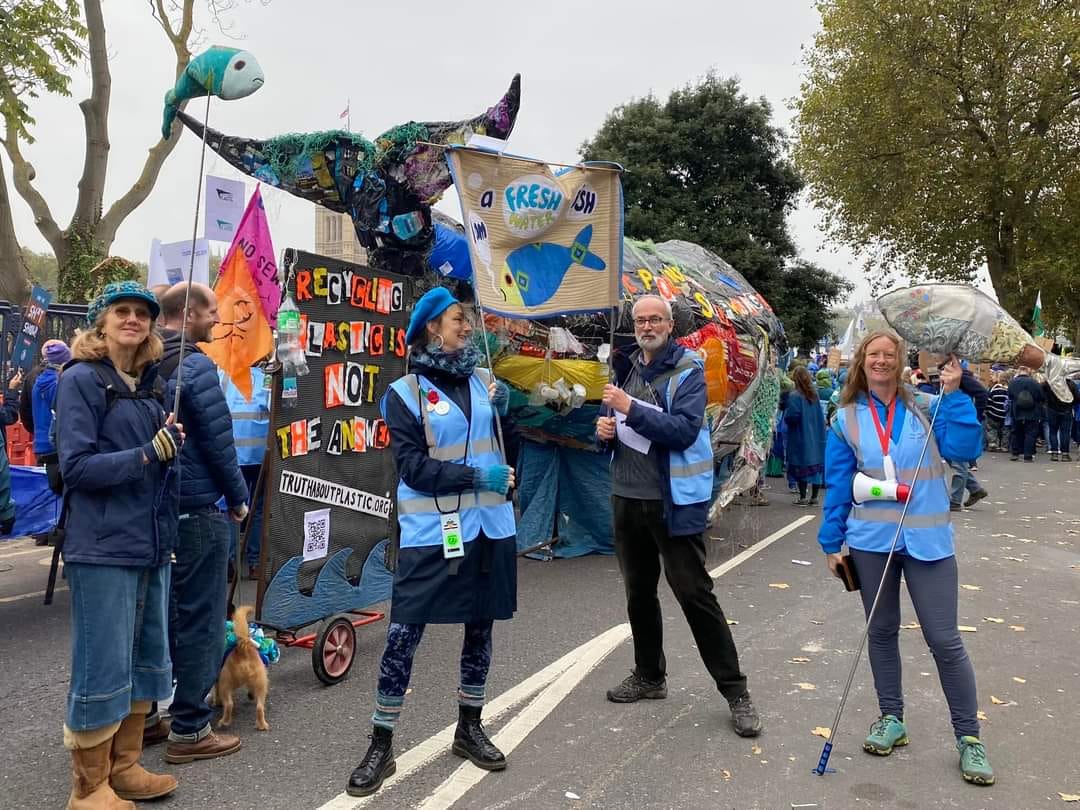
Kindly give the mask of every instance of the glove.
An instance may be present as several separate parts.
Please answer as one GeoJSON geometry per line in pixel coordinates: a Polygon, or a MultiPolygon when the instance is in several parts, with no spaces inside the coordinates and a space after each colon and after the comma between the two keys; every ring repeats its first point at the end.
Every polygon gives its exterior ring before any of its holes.
{"type": "Polygon", "coordinates": [[[505,495],[508,491],[511,468],[507,465],[494,465],[489,467],[479,468],[474,468],[474,488],[478,491],[490,491],[505,495]]]}
{"type": "Polygon", "coordinates": [[[174,424],[170,424],[161,428],[143,448],[147,458],[164,463],[172,460],[176,455],[182,443],[179,428],[174,424]]]}

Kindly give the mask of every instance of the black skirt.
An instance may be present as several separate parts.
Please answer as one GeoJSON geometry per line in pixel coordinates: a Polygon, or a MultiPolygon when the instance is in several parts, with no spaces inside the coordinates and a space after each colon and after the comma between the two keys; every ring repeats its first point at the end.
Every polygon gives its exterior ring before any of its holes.
{"type": "Polygon", "coordinates": [[[417,548],[403,548],[399,550],[394,582],[390,618],[392,622],[414,624],[452,624],[511,619],[516,609],[517,576],[517,550],[515,537],[492,540],[481,533],[475,540],[465,544],[465,556],[454,560],[444,559],[442,545],[417,548]]]}

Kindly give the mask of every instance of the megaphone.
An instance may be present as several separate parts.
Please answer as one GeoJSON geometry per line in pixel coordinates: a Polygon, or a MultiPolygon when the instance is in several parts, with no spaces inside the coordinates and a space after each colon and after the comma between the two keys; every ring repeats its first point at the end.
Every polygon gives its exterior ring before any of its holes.
{"type": "Polygon", "coordinates": [[[910,485],[894,480],[885,480],[875,479],[860,472],[855,475],[853,483],[853,498],[856,503],[863,503],[869,501],[892,501],[905,503],[909,497],[911,489],[910,485]]]}

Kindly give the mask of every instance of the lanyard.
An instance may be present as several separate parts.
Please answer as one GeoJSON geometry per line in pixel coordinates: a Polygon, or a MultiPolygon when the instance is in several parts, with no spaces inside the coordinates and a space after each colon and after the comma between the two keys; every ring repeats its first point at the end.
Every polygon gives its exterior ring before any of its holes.
{"type": "Polygon", "coordinates": [[[870,408],[882,451],[883,458],[888,456],[890,438],[892,433],[896,406],[896,398],[894,397],[887,408],[887,420],[885,429],[883,430],[876,406],[872,400],[870,402],[870,408]]]}

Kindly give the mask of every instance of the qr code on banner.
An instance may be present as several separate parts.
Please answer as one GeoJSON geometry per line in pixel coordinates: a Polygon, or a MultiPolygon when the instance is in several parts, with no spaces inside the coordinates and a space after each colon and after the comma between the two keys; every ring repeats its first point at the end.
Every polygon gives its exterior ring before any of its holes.
{"type": "Polygon", "coordinates": [[[304,560],[316,559],[324,557],[328,554],[329,536],[330,510],[326,509],[304,513],[304,530],[305,534],[303,556],[304,560]]]}

